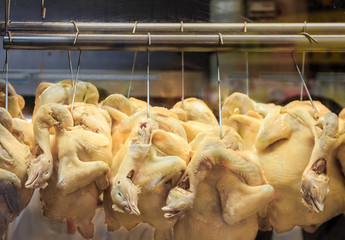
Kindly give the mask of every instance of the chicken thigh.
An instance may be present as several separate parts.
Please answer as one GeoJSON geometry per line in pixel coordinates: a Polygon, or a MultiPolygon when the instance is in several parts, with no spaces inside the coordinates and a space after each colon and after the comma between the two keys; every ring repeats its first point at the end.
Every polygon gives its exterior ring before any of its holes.
{"type": "Polygon", "coordinates": [[[171,111],[175,113],[181,121],[182,124],[186,132],[188,142],[190,142],[201,132],[206,131],[213,126],[218,126],[218,122],[216,118],[209,107],[201,100],[194,98],[189,98],[184,100],[183,107],[181,101],[175,104],[171,111]]]}
{"type": "Polygon", "coordinates": [[[142,222],[149,223],[155,230],[155,240],[166,240],[170,239],[170,231],[176,220],[165,219],[161,209],[164,205],[169,190],[177,183],[189,160],[189,146],[186,139],[174,133],[164,130],[163,121],[160,117],[155,116],[155,121],[152,114],[150,119],[145,119],[136,124],[133,130],[127,140],[114,157],[111,169],[112,179],[110,188],[105,192],[104,199],[104,207],[106,215],[106,223],[109,230],[113,231],[122,226],[130,229],[142,222]]]}
{"type": "Polygon", "coordinates": [[[166,205],[163,209],[167,218],[174,218],[181,215],[174,228],[174,233],[175,239],[189,240],[198,239],[202,240],[211,239],[254,239],[258,230],[259,221],[258,216],[264,217],[269,203],[273,196],[274,192],[273,188],[266,183],[264,176],[257,159],[255,159],[255,155],[247,151],[241,151],[243,148],[243,142],[239,135],[232,129],[225,127],[226,131],[223,134],[224,138],[221,140],[217,137],[202,132],[192,143],[192,149],[194,149],[194,154],[178,186],[171,190],[166,201],[166,205]]]}
{"type": "MultiPolygon", "coordinates": [[[[27,179],[27,164],[30,153],[30,147],[21,142],[12,134],[14,127],[14,123],[12,118],[9,113],[4,108],[0,108],[0,237],[2,237],[8,226],[8,224],[14,220],[26,206],[29,202],[33,194],[33,190],[24,188],[24,184],[27,179]]],[[[33,142],[28,135],[27,143],[33,142]]],[[[20,133],[19,128],[16,133],[20,133]]]]}
{"type": "MultiPolygon", "coordinates": [[[[46,83],[41,83],[37,89],[36,94],[35,102],[35,106],[33,114],[33,120],[41,105],[50,103],[71,104],[73,96],[73,85],[71,80],[65,80],[56,84],[46,83]]],[[[98,104],[99,94],[97,88],[92,84],[87,82],[79,81],[77,83],[75,97],[75,102],[83,102],[93,104],[98,104]]]]}
{"type": "MultiPolygon", "coordinates": [[[[13,118],[25,119],[22,113],[22,109],[24,108],[25,104],[25,102],[22,96],[17,94],[16,93],[15,89],[13,87],[9,82],[8,85],[8,111],[12,117],[13,118]]],[[[4,81],[0,81],[0,107],[6,108],[5,107],[6,95],[6,84],[4,81]]]]}
{"type": "MultiPolygon", "coordinates": [[[[113,154],[114,156],[125,142],[132,131],[140,121],[147,119],[147,110],[142,110],[137,112],[129,117],[122,120],[118,126],[116,126],[112,135],[113,149],[113,154]]],[[[186,132],[181,123],[178,119],[176,115],[167,109],[160,107],[150,107],[150,118],[154,120],[159,124],[159,128],[166,131],[177,134],[178,135],[187,140],[186,132]]]]}
{"type": "Polygon", "coordinates": [[[257,103],[250,99],[247,95],[240,93],[236,92],[229,96],[225,101],[222,107],[222,114],[223,124],[229,126],[233,127],[240,135],[244,141],[245,145],[245,149],[249,150],[253,150],[255,139],[261,125],[262,120],[267,114],[270,111],[274,108],[274,104],[265,104],[257,103]]]}
{"type": "Polygon", "coordinates": [[[34,125],[36,158],[31,159],[28,171],[29,177],[25,187],[32,188],[41,188],[41,197],[43,204],[44,215],[50,218],[61,220],[66,219],[70,224],[75,224],[83,237],[87,238],[91,238],[94,232],[93,225],[91,221],[95,213],[100,194],[108,187],[107,175],[111,161],[112,156],[111,151],[111,140],[109,116],[105,117],[106,112],[99,110],[97,106],[83,103],[75,103],[73,113],[73,117],[66,107],[62,105],[54,103],[50,103],[40,107],[34,121],[34,125]],[[50,145],[49,136],[49,129],[53,126],[56,128],[54,141],[50,145]]]}
{"type": "Polygon", "coordinates": [[[263,122],[256,139],[255,147],[267,180],[275,188],[275,196],[270,205],[269,218],[270,223],[278,233],[289,231],[295,226],[300,226],[309,231],[314,231],[320,224],[337,215],[344,212],[345,194],[344,178],[338,166],[335,156],[337,145],[337,132],[338,128],[337,117],[321,104],[315,101],[320,114],[317,115],[309,102],[303,102],[295,101],[282,108],[278,107],[268,113],[263,122]]]}

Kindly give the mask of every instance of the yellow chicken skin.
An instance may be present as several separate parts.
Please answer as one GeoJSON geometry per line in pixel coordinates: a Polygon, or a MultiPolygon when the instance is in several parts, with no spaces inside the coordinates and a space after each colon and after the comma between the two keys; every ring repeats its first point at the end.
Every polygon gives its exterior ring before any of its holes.
{"type": "Polygon", "coordinates": [[[210,108],[201,100],[194,98],[188,98],[184,100],[183,107],[181,101],[175,104],[171,111],[177,115],[183,126],[186,132],[188,142],[190,142],[201,132],[207,131],[213,126],[218,126],[218,122],[216,118],[210,108]]]}
{"type": "Polygon", "coordinates": [[[147,105],[146,102],[133,98],[128,99],[124,96],[120,94],[110,94],[101,104],[101,108],[107,111],[112,119],[112,134],[116,131],[116,127],[125,119],[140,111],[145,110],[147,105]]]}
{"type": "MultiPolygon", "coordinates": [[[[65,80],[56,84],[46,83],[41,83],[36,90],[35,105],[32,120],[35,116],[40,107],[45,104],[52,103],[67,104],[71,104],[73,96],[73,85],[71,80],[65,80]]],[[[99,99],[99,94],[97,88],[92,84],[87,82],[79,81],[77,83],[75,95],[75,102],[83,102],[96,105],[99,99]]]]}
{"type": "Polygon", "coordinates": [[[123,226],[129,230],[141,222],[148,223],[155,229],[155,240],[166,240],[170,239],[170,231],[176,220],[164,219],[164,214],[161,209],[164,205],[169,190],[177,183],[189,160],[189,146],[185,138],[160,128],[160,123],[152,118],[141,121],[136,125],[127,140],[114,157],[111,169],[112,178],[110,188],[104,193],[104,206],[108,230],[113,231],[123,226]]]}
{"type": "Polygon", "coordinates": [[[93,225],[91,221],[95,213],[100,194],[108,187],[108,181],[107,176],[112,157],[111,148],[110,118],[105,111],[99,110],[97,106],[91,104],[79,103],[75,103],[73,115],[68,111],[68,107],[54,103],[50,103],[40,107],[34,121],[34,128],[36,148],[35,157],[37,158],[31,159],[28,171],[29,177],[25,187],[32,188],[41,188],[41,198],[44,206],[43,211],[45,216],[56,219],[61,220],[67,219],[76,225],[82,236],[86,238],[91,238],[94,232],[93,225]],[[49,139],[50,137],[49,130],[53,125],[55,128],[55,140],[50,143],[49,139]]]}
{"type": "Polygon", "coordinates": [[[268,218],[273,228],[279,233],[287,232],[295,226],[300,226],[309,231],[314,231],[321,224],[344,211],[345,190],[343,176],[335,157],[336,149],[339,144],[337,139],[338,121],[336,116],[320,103],[314,102],[320,114],[316,114],[310,103],[295,101],[283,107],[277,107],[265,117],[256,139],[256,151],[268,182],[275,188],[275,196],[270,205],[268,218]]]}
{"type": "MultiPolygon", "coordinates": [[[[33,194],[33,190],[24,188],[24,184],[27,179],[28,158],[30,157],[30,146],[21,142],[12,134],[14,127],[14,121],[8,112],[4,108],[0,108],[0,236],[3,236],[8,226],[8,224],[14,220],[26,206],[29,202],[33,194]]],[[[33,142],[33,138],[30,140],[28,135],[26,140],[29,145],[33,142]]],[[[17,133],[21,133],[19,129],[16,129],[17,133]]]]}
{"type": "Polygon", "coordinates": [[[245,145],[245,149],[249,150],[253,150],[255,139],[261,125],[263,118],[276,106],[273,104],[267,104],[257,103],[251,99],[246,95],[241,93],[235,92],[226,99],[222,107],[222,114],[223,124],[234,128],[240,135],[244,141],[245,145]]]}
{"type": "MultiPolygon", "coordinates": [[[[22,109],[24,108],[25,104],[24,98],[20,95],[16,94],[16,92],[12,85],[8,82],[8,111],[12,117],[13,118],[25,119],[22,113],[22,109]]],[[[6,102],[6,84],[4,81],[0,81],[0,107],[1,107],[5,108],[6,102]]]]}
{"type": "MultiPolygon", "coordinates": [[[[113,149],[113,155],[117,155],[116,154],[125,142],[132,131],[136,126],[140,122],[147,119],[147,110],[142,110],[135,113],[129,117],[122,120],[118,126],[116,126],[112,135],[113,149]]],[[[187,139],[186,132],[180,120],[178,120],[177,115],[165,108],[159,107],[150,107],[150,118],[154,120],[159,124],[159,128],[168,132],[174,133],[180,136],[185,139],[187,139]]]]}
{"type": "Polygon", "coordinates": [[[211,239],[225,239],[229,240],[236,239],[255,239],[259,226],[259,216],[264,217],[266,208],[273,197],[274,191],[272,187],[266,183],[264,176],[257,159],[254,154],[247,151],[243,151],[243,142],[239,135],[232,129],[225,127],[222,140],[219,139],[217,130],[213,133],[202,133],[192,142],[194,154],[178,186],[171,190],[166,201],[166,205],[163,209],[167,218],[172,219],[179,217],[174,228],[174,235],[175,239],[189,240],[198,239],[202,240],[211,239]]]}

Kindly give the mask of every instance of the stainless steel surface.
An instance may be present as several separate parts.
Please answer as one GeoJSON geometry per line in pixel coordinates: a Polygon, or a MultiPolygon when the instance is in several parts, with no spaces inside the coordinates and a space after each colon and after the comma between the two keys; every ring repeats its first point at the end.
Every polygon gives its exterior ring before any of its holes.
{"type": "Polygon", "coordinates": [[[149,35],[151,45],[148,44],[148,34],[80,34],[76,43],[73,45],[75,34],[30,34],[16,33],[12,32],[12,38],[5,36],[3,45],[5,49],[57,49],[64,50],[68,49],[91,50],[119,50],[142,51],[178,51],[183,51],[213,52],[217,50],[232,51],[265,52],[276,51],[324,51],[341,52],[345,51],[345,35],[313,35],[313,38],[319,43],[312,43],[305,35],[262,35],[258,34],[254,35],[222,35],[223,44],[220,44],[220,39],[218,34],[209,34],[205,35],[197,34],[151,34],[149,35]]]}
{"type": "MultiPolygon", "coordinates": [[[[117,33],[121,33],[125,32],[130,33],[136,32],[137,33],[157,32],[172,33],[220,33],[224,34],[237,33],[241,33],[245,32],[249,34],[255,33],[266,34],[297,34],[301,32],[306,32],[310,34],[345,34],[345,23],[262,23],[187,23],[142,23],[138,22],[128,23],[102,23],[80,22],[76,22],[77,25],[81,34],[117,33]]],[[[11,22],[8,26],[8,31],[35,33],[75,33],[75,25],[71,22],[11,22]]],[[[1,23],[2,34],[4,35],[4,23],[1,23]]]]}
{"type": "Polygon", "coordinates": [[[299,74],[301,80],[303,84],[303,86],[304,86],[310,101],[316,113],[316,114],[320,114],[319,113],[313,101],[307,86],[304,79],[303,75],[300,70],[298,66],[294,57],[294,53],[291,53],[291,56],[294,64],[299,74]]]}

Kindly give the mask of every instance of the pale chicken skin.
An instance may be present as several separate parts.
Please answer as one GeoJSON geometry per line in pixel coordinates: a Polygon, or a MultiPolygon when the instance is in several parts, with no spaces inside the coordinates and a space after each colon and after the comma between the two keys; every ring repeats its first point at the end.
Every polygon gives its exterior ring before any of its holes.
{"type": "MultiPolygon", "coordinates": [[[[16,94],[16,92],[12,85],[8,82],[8,111],[12,117],[13,118],[25,119],[22,113],[22,109],[25,107],[25,103],[24,98],[20,95],[16,94]]],[[[1,107],[5,108],[6,104],[6,84],[4,81],[0,81],[0,107],[1,107]]]]}
{"type": "Polygon", "coordinates": [[[165,219],[161,209],[164,205],[168,192],[178,181],[189,160],[189,146],[186,139],[174,133],[168,132],[160,128],[160,123],[150,118],[142,121],[137,124],[125,143],[120,149],[114,157],[111,172],[113,176],[111,182],[110,188],[105,192],[104,199],[104,207],[106,215],[106,223],[109,231],[113,231],[123,226],[129,230],[141,222],[149,223],[155,230],[155,240],[166,240],[170,239],[170,231],[176,220],[165,219]]]}
{"type": "MultiPolygon", "coordinates": [[[[116,126],[112,135],[113,152],[114,157],[116,154],[127,139],[132,131],[140,121],[147,119],[147,110],[142,110],[135,113],[129,117],[122,120],[119,125],[116,126]]],[[[159,107],[150,107],[150,118],[154,120],[159,124],[159,128],[166,131],[177,134],[178,135],[187,140],[186,132],[180,120],[178,120],[177,115],[165,108],[159,107]]]]}
{"type": "Polygon", "coordinates": [[[276,108],[267,115],[263,122],[256,139],[256,147],[258,156],[268,182],[275,188],[275,196],[270,205],[268,219],[273,228],[279,233],[287,232],[295,226],[300,226],[309,231],[314,231],[321,224],[344,211],[345,193],[344,177],[336,161],[335,155],[338,144],[336,132],[338,128],[337,117],[321,104],[316,102],[319,112],[319,116],[317,115],[309,102],[301,102],[295,101],[282,108],[276,108]]]}
{"type": "Polygon", "coordinates": [[[171,190],[166,201],[166,205],[163,209],[167,218],[174,218],[181,215],[174,228],[174,233],[175,239],[189,240],[196,239],[204,240],[209,239],[255,239],[259,226],[259,216],[263,218],[269,203],[273,197],[274,191],[272,187],[266,183],[263,173],[257,160],[253,154],[247,151],[242,151],[243,147],[243,142],[238,134],[232,129],[227,129],[223,134],[224,138],[221,140],[217,137],[213,135],[202,133],[192,143],[192,149],[194,149],[194,154],[179,185],[171,190]]]}
{"type": "MultiPolygon", "coordinates": [[[[12,134],[15,127],[14,121],[8,112],[4,108],[0,108],[0,237],[2,237],[8,226],[8,224],[14,220],[26,206],[29,202],[33,194],[33,190],[24,188],[24,184],[27,179],[28,158],[30,157],[30,145],[33,139],[29,139],[28,135],[26,141],[27,145],[19,139],[19,140],[12,134]]],[[[20,129],[16,128],[17,133],[21,133],[20,129]]]]}
{"type": "MultiPolygon", "coordinates": [[[[67,104],[65,105],[71,104],[73,96],[73,85],[71,80],[64,80],[56,84],[46,83],[41,83],[36,90],[35,105],[32,120],[35,116],[40,107],[45,104],[52,103],[67,104]]],[[[99,94],[97,88],[92,84],[87,82],[79,81],[77,83],[75,95],[75,102],[83,102],[96,105],[99,99],[99,94]]]]}
{"type": "Polygon", "coordinates": [[[112,119],[112,135],[116,130],[117,126],[125,119],[140,111],[145,110],[147,105],[146,102],[133,98],[129,98],[129,99],[124,96],[120,94],[110,94],[101,104],[101,108],[107,111],[112,119]]]}
{"type": "Polygon", "coordinates": [[[68,219],[71,225],[75,224],[82,236],[86,238],[92,238],[94,231],[92,221],[99,199],[100,194],[108,187],[108,182],[107,175],[112,158],[111,145],[110,118],[105,111],[101,111],[94,105],[82,103],[75,103],[73,113],[73,117],[66,107],[57,103],[52,103],[41,106],[37,113],[34,122],[34,128],[36,148],[36,158],[30,160],[30,166],[28,170],[29,178],[26,183],[26,187],[31,188],[41,188],[41,197],[43,204],[43,211],[45,216],[60,220],[68,219]],[[53,125],[55,128],[55,138],[51,145],[49,139],[49,130],[53,125]]]}
{"type": "Polygon", "coordinates": [[[256,136],[260,128],[263,118],[276,106],[273,104],[267,104],[257,103],[244,94],[236,92],[226,98],[222,107],[222,114],[223,124],[232,127],[239,133],[243,140],[245,149],[249,150],[253,150],[255,142],[256,136]]]}
{"type": "Polygon", "coordinates": [[[175,113],[178,117],[182,124],[186,132],[188,142],[193,141],[196,136],[200,133],[206,131],[213,126],[218,126],[218,122],[216,118],[211,110],[202,100],[194,98],[188,98],[184,100],[183,105],[181,101],[175,104],[171,111],[175,113]]]}

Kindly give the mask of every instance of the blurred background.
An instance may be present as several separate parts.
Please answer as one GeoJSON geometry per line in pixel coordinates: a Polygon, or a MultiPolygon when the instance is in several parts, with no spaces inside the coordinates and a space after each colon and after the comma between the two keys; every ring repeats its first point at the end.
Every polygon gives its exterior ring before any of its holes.
{"type": "MultiPolygon", "coordinates": [[[[187,1],[179,0],[172,1],[160,0],[141,1],[107,0],[90,1],[80,0],[69,1],[65,0],[55,1],[45,1],[46,13],[45,22],[57,21],[66,22],[74,21],[81,22],[215,22],[222,23],[264,22],[345,22],[345,1],[337,0],[192,0],[187,1]]],[[[300,79],[289,53],[272,52],[268,53],[252,53],[228,52],[219,54],[222,85],[222,97],[224,98],[234,91],[246,92],[246,59],[248,59],[249,81],[249,96],[258,101],[280,103],[300,95],[300,79]]],[[[27,104],[27,113],[31,112],[35,91],[39,83],[44,81],[55,82],[70,78],[67,51],[55,50],[10,50],[9,55],[9,79],[19,94],[25,97],[27,104]]],[[[99,88],[103,97],[113,93],[127,94],[133,61],[134,52],[104,51],[83,51],[79,79],[92,82],[99,88]]],[[[345,53],[333,52],[307,53],[305,55],[305,76],[310,92],[315,96],[327,97],[344,107],[345,101],[344,87],[345,79],[344,63],[345,53]]],[[[150,71],[152,104],[170,107],[181,98],[181,52],[150,52],[150,71]]],[[[185,52],[185,97],[193,96],[203,99],[216,111],[218,99],[217,90],[217,70],[215,53],[185,52]]],[[[10,21],[41,21],[41,0],[11,0],[10,21]]],[[[147,57],[145,52],[138,52],[131,92],[131,96],[141,98],[146,97],[145,86],[147,57]]],[[[78,59],[78,51],[72,51],[72,61],[75,71],[78,59]]],[[[301,69],[302,53],[296,53],[296,59],[301,69]]],[[[5,51],[0,51],[0,64],[5,58],[5,51]]],[[[4,12],[5,4],[1,4],[0,12],[4,12]]]]}

